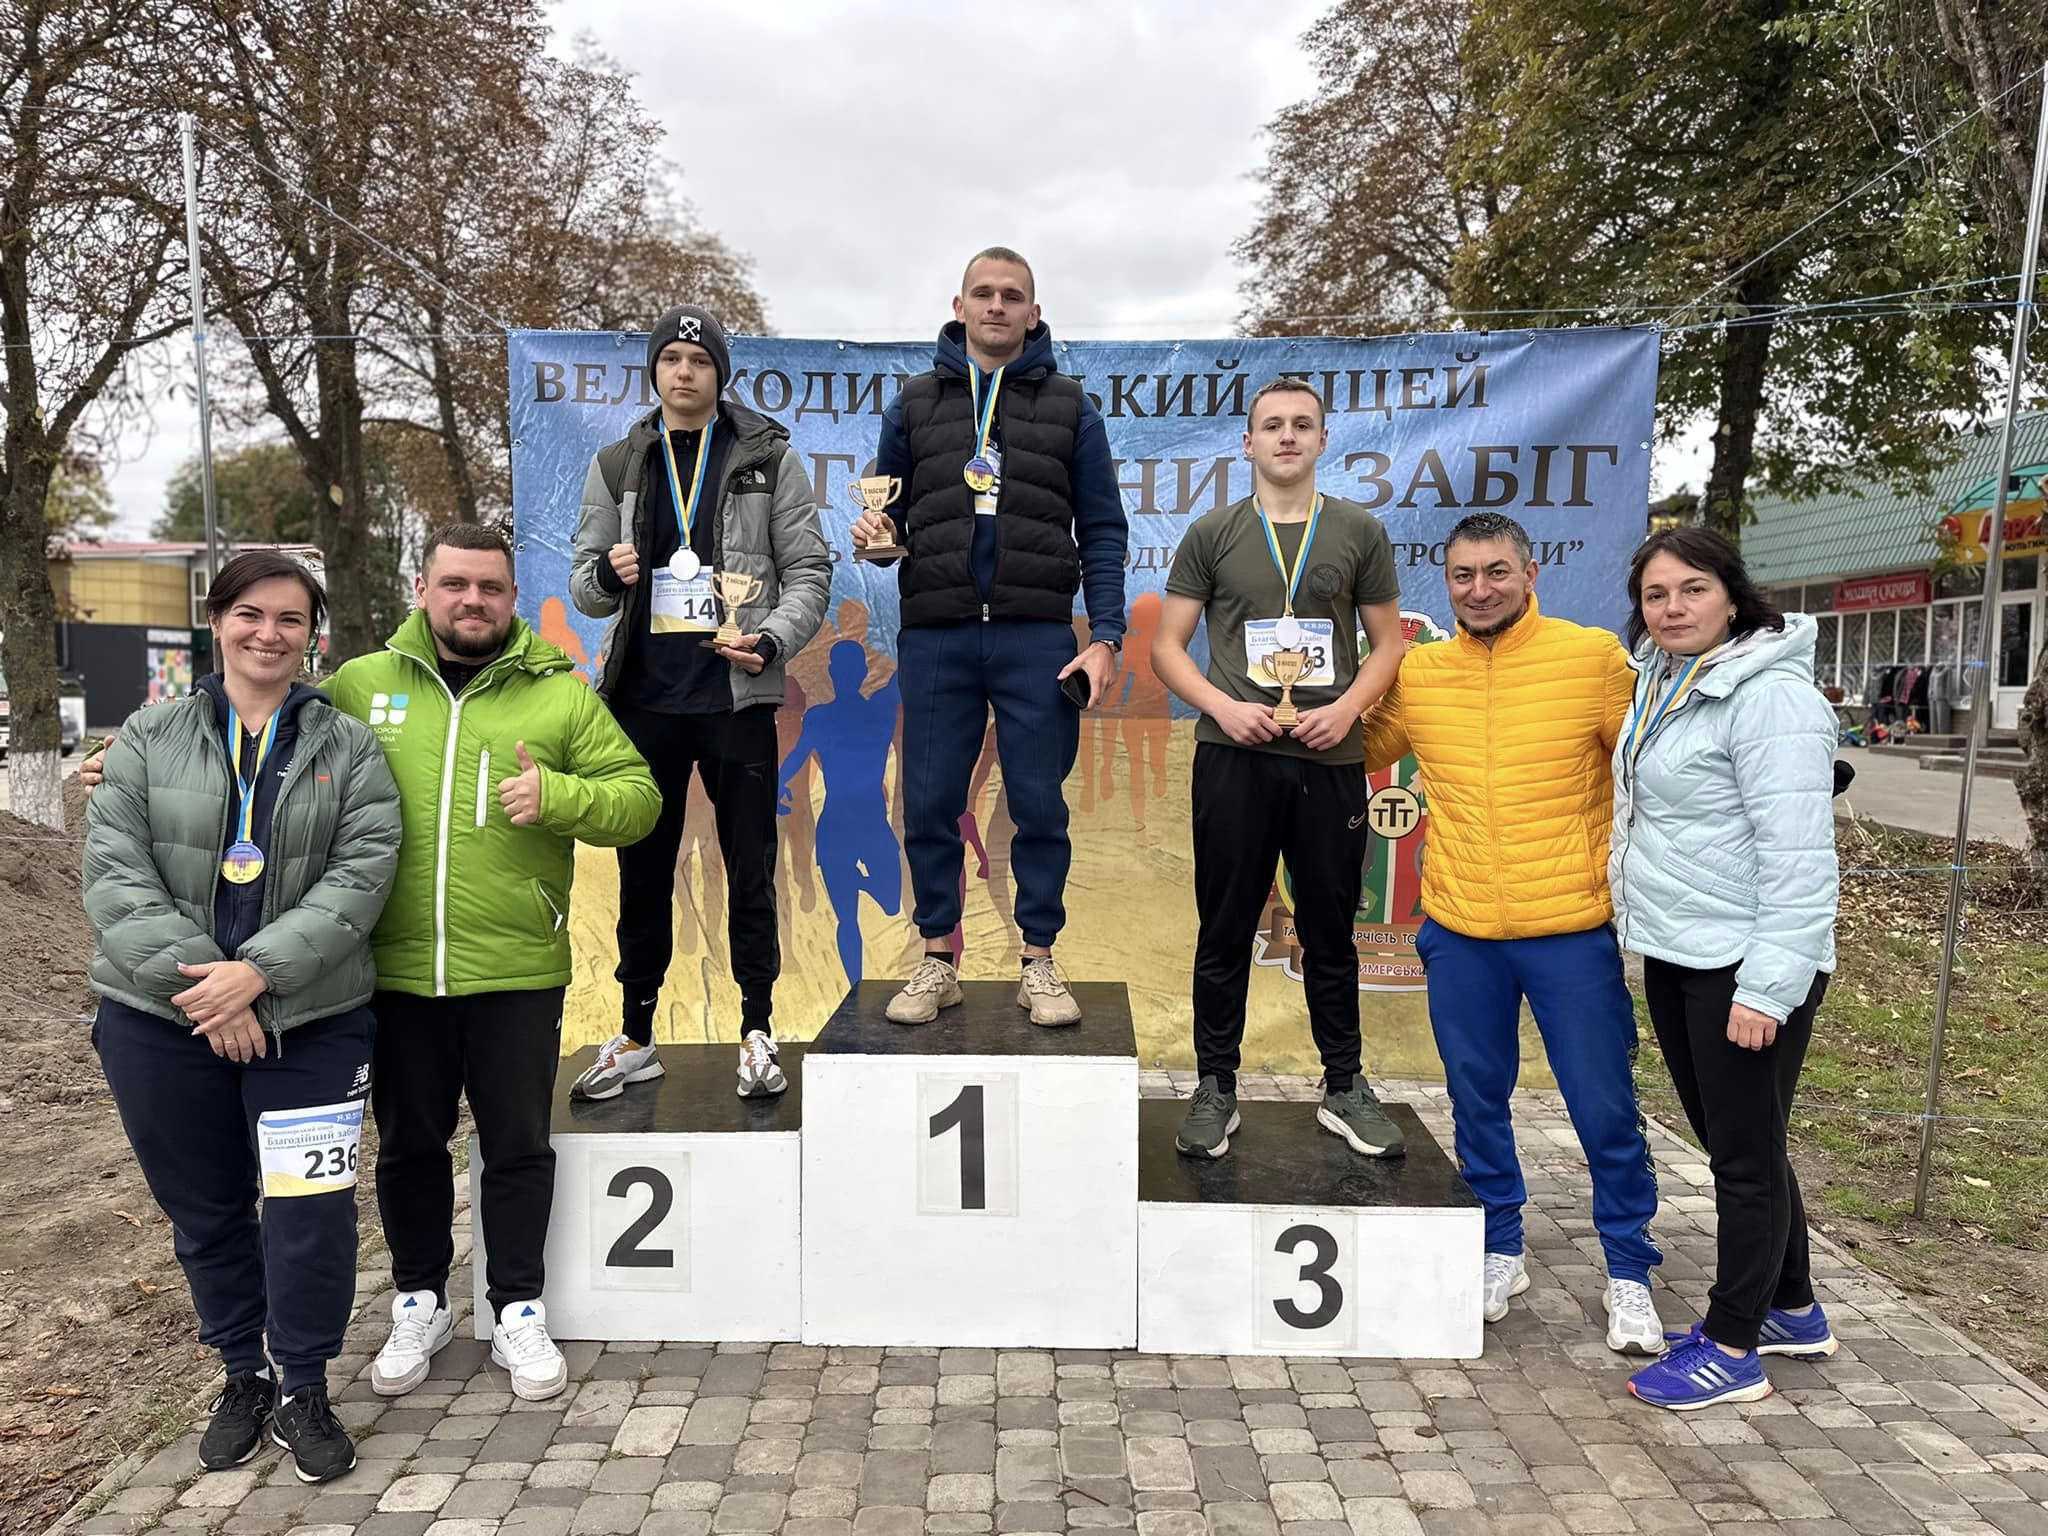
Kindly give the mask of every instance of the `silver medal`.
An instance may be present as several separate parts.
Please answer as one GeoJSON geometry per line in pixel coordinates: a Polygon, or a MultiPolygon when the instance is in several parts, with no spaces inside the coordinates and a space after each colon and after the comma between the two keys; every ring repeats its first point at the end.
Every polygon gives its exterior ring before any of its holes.
{"type": "Polygon", "coordinates": [[[677,551],[672,557],[669,563],[669,571],[678,581],[687,582],[694,580],[702,569],[701,558],[690,548],[686,546],[677,551]]]}
{"type": "Polygon", "coordinates": [[[1284,615],[1275,622],[1275,638],[1280,648],[1291,649],[1297,648],[1301,635],[1300,626],[1292,615],[1284,615]]]}

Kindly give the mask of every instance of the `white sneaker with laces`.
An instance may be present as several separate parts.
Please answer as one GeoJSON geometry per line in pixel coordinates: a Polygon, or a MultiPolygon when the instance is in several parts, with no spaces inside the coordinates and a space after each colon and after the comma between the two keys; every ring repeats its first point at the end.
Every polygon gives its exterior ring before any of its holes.
{"type": "Polygon", "coordinates": [[[451,1310],[438,1304],[434,1291],[399,1292],[393,1303],[391,1332],[371,1366],[372,1391],[383,1396],[399,1396],[416,1388],[428,1375],[432,1356],[453,1339],[454,1327],[451,1310]]]}
{"type": "Polygon", "coordinates": [[[891,1000],[886,1009],[887,1019],[898,1024],[920,1024],[932,1022],[943,1008],[960,1004],[963,999],[956,970],[946,957],[927,952],[905,987],[891,1000]]]}
{"type": "Polygon", "coordinates": [[[1665,1347],[1664,1329],[1646,1284],[1629,1280],[1609,1279],[1606,1295],[1608,1318],[1607,1345],[1613,1351],[1653,1356],[1661,1355],[1665,1347]]]}
{"type": "Polygon", "coordinates": [[[763,1031],[755,1030],[747,1032],[742,1043],[738,1071],[738,1095],[746,1098],[779,1095],[786,1090],[787,1081],[776,1060],[777,1044],[763,1031]]]}
{"type": "Polygon", "coordinates": [[[1018,1006],[1027,1009],[1032,1023],[1043,1026],[1064,1026],[1079,1023],[1082,1016],[1080,1008],[1060,974],[1051,956],[1028,956],[1023,964],[1017,998],[1018,1006]]]}
{"type": "Polygon", "coordinates": [[[1526,1291],[1530,1283],[1523,1254],[1486,1253],[1484,1257],[1483,1316],[1486,1322],[1498,1322],[1507,1315],[1509,1299],[1526,1291]]]}
{"type": "Polygon", "coordinates": [[[559,1394],[567,1384],[566,1361],[546,1330],[544,1304],[538,1300],[510,1302],[502,1310],[492,1334],[492,1362],[509,1371],[514,1395],[529,1401],[545,1400],[559,1394]]]}
{"type": "Polygon", "coordinates": [[[576,1080],[571,1089],[572,1097],[592,1101],[603,1100],[618,1096],[628,1084],[657,1079],[666,1074],[653,1042],[643,1047],[621,1032],[601,1047],[595,1063],[576,1080]]]}

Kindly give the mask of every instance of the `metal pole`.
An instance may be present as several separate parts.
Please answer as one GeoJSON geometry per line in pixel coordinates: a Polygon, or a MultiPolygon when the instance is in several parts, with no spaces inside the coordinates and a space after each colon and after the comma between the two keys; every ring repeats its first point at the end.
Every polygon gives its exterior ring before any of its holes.
{"type": "Polygon", "coordinates": [[[189,112],[180,115],[183,160],[192,332],[195,367],[202,496],[206,547],[206,571],[208,588],[222,565],[214,478],[210,447],[210,402],[205,344],[206,338],[202,259],[199,234],[198,171],[196,152],[196,118],[189,112]]]}
{"type": "Polygon", "coordinates": [[[2041,70],[2043,94],[2038,121],[2021,275],[2015,311],[2006,410],[2001,430],[1998,473],[1987,548],[1979,656],[1974,660],[1980,674],[1965,749],[1928,1070],[1923,1107],[1914,1198],[1914,1215],[1925,1216],[1940,1078],[1966,877],[1967,841],[1978,752],[1995,702],[1991,662],[1995,653],[2005,525],[2015,447],[2014,436],[2026,365],[2043,217],[2044,190],[2048,190],[2048,63],[2041,70]]]}

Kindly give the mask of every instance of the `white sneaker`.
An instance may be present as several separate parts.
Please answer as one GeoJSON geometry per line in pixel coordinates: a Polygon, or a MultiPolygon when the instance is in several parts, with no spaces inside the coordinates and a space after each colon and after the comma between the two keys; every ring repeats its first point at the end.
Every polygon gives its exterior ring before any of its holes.
{"type": "Polygon", "coordinates": [[[418,1386],[428,1375],[432,1356],[454,1337],[452,1310],[438,1304],[432,1291],[400,1292],[393,1302],[391,1332],[371,1366],[371,1384],[375,1394],[387,1396],[403,1395],[418,1386]]]}
{"type": "Polygon", "coordinates": [[[887,1005],[886,1016],[892,1022],[900,1024],[920,1024],[932,1022],[942,1008],[959,1005],[963,1001],[957,971],[946,957],[927,952],[907,984],[887,1005]]]}
{"type": "Polygon", "coordinates": [[[600,1048],[596,1062],[576,1080],[571,1089],[572,1097],[592,1101],[609,1099],[622,1093],[626,1085],[660,1078],[666,1073],[653,1043],[641,1047],[628,1036],[620,1033],[600,1048]]]}
{"type": "Polygon", "coordinates": [[[1485,1322],[1498,1322],[1507,1315],[1509,1299],[1526,1291],[1530,1284],[1523,1254],[1485,1253],[1484,1258],[1483,1315],[1485,1322]]]}
{"type": "Polygon", "coordinates": [[[786,1091],[787,1081],[776,1060],[777,1044],[763,1031],[755,1030],[747,1032],[742,1043],[738,1071],[738,1095],[747,1098],[778,1095],[786,1091]]]}
{"type": "Polygon", "coordinates": [[[1610,1279],[1606,1293],[1608,1320],[1607,1345],[1613,1351],[1653,1356],[1661,1355],[1665,1347],[1664,1331],[1646,1284],[1629,1280],[1610,1279]]]}
{"type": "Polygon", "coordinates": [[[566,1361],[546,1330],[544,1304],[538,1300],[507,1303],[494,1327],[492,1337],[492,1362],[509,1371],[514,1395],[529,1401],[545,1400],[559,1394],[567,1384],[566,1361]]]}
{"type": "Polygon", "coordinates": [[[1027,957],[1022,967],[1017,998],[1018,1006],[1027,1009],[1032,1023],[1043,1026],[1064,1026],[1080,1023],[1081,1010],[1050,955],[1027,957]]]}

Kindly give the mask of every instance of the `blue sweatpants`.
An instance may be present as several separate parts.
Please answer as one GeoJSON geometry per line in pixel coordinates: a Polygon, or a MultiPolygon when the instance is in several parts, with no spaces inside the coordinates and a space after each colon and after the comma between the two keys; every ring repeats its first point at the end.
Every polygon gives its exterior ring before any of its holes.
{"type": "Polygon", "coordinates": [[[333,1190],[264,1197],[258,1138],[261,1116],[361,1101],[370,1088],[373,1020],[366,1007],[302,1024],[269,1041],[266,1054],[243,1065],[214,1054],[207,1040],[170,1021],[103,998],[91,1033],[123,1124],[151,1192],[173,1225],[174,1250],[189,1283],[203,1343],[218,1350],[228,1373],[259,1371],[274,1359],[286,1393],[324,1381],[326,1363],[340,1353],[353,1301],[357,1250],[356,1171],[336,1151],[333,1168],[316,1163],[333,1190]]]}
{"type": "Polygon", "coordinates": [[[1059,688],[1058,673],[1077,653],[1072,625],[1047,621],[1000,620],[902,629],[897,642],[904,729],[905,847],[911,870],[917,927],[925,939],[944,938],[960,923],[963,843],[959,828],[992,708],[1007,811],[1015,827],[1011,850],[1016,922],[1026,945],[1052,946],[1065,922],[1064,889],[1072,858],[1063,782],[1075,764],[1080,714],[1059,688]]]}
{"type": "Polygon", "coordinates": [[[1515,940],[1480,940],[1467,937],[1427,920],[1418,934],[1417,949],[1427,971],[1429,1011],[1453,1106],[1455,1149],[1464,1177],[1486,1210],[1485,1250],[1518,1255],[1524,1247],[1521,1211],[1527,1195],[1514,1145],[1509,1097],[1519,1077],[1519,1016],[1526,996],[1592,1175],[1593,1215],[1611,1278],[1645,1282],[1662,1256],[1649,1235],[1658,1193],[1631,1070],[1639,1036],[1616,942],[1611,928],[1515,940]]]}

